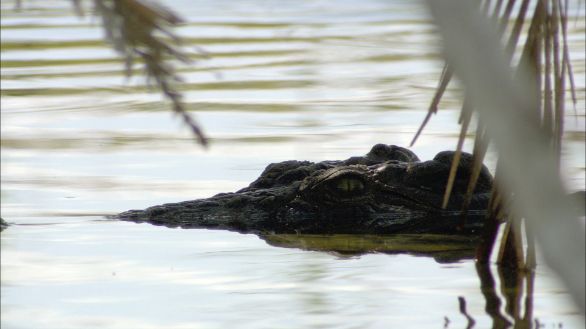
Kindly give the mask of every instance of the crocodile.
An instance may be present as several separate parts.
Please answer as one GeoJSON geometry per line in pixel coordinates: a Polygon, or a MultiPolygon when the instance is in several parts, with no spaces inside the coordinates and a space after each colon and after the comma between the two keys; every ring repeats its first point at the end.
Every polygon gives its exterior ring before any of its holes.
{"type": "Polygon", "coordinates": [[[450,199],[446,207],[442,207],[442,201],[451,165],[455,152],[445,151],[439,153],[430,161],[421,161],[411,150],[395,145],[376,144],[365,156],[357,156],[346,159],[317,162],[293,160],[269,164],[259,177],[247,187],[232,193],[221,193],[209,198],[159,205],[142,210],[130,210],[113,216],[123,221],[142,222],[170,227],[220,229],[261,235],[272,234],[417,234],[426,233],[479,235],[489,202],[493,179],[488,169],[483,164],[475,189],[467,203],[466,218],[462,209],[471,172],[472,156],[462,151],[450,199]]]}

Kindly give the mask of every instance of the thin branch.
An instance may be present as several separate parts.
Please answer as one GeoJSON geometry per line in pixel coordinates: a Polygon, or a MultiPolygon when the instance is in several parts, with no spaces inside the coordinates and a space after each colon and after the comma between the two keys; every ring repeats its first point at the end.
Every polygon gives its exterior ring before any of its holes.
{"type": "Polygon", "coordinates": [[[530,1],[531,0],[523,0],[523,1],[519,10],[518,15],[516,20],[508,42],[506,48],[506,52],[509,58],[512,58],[515,49],[517,45],[521,30],[523,25],[530,1]]]}
{"type": "Polygon", "coordinates": [[[468,97],[464,99],[464,103],[462,109],[462,124],[456,150],[452,159],[448,180],[446,184],[446,188],[443,197],[442,208],[446,208],[448,204],[451,193],[458,169],[460,162],[461,154],[466,135],[471,119],[472,115],[472,111],[470,101],[468,97]]]}
{"type": "MultiPolygon", "coordinates": [[[[567,38],[567,29],[568,9],[569,5],[568,0],[566,0],[563,6],[564,10],[561,16],[562,27],[561,30],[563,38],[563,60],[565,63],[565,67],[567,67],[567,72],[570,85],[570,89],[572,100],[574,106],[574,110],[576,110],[577,98],[572,65],[569,56],[569,50],[567,38]]],[[[561,0],[560,1],[559,5],[562,9],[562,4],[561,0]]]]}
{"type": "Polygon", "coordinates": [[[557,156],[557,167],[560,168],[561,148],[563,129],[563,125],[565,101],[564,97],[565,89],[565,82],[566,66],[559,62],[563,60],[559,56],[564,54],[560,50],[560,29],[559,27],[560,23],[561,9],[558,4],[558,1],[553,0],[552,17],[553,18],[552,23],[554,65],[555,97],[555,127],[553,136],[554,146],[554,151],[557,156]]]}
{"type": "Polygon", "coordinates": [[[429,107],[427,114],[411,142],[409,146],[413,146],[416,141],[424,128],[427,124],[433,114],[437,113],[439,103],[452,77],[453,73],[450,67],[446,64],[443,69],[441,74],[440,81],[435,94],[429,107]]]}
{"type": "Polygon", "coordinates": [[[479,119],[475,140],[473,152],[473,158],[471,174],[468,185],[463,205],[462,206],[462,211],[465,215],[471,202],[474,190],[482,169],[484,157],[485,157],[488,147],[488,139],[484,125],[481,124],[479,119]]]}
{"type": "Polygon", "coordinates": [[[553,131],[552,124],[553,119],[552,117],[553,113],[552,98],[553,97],[552,90],[551,76],[552,66],[551,52],[552,46],[552,37],[551,18],[549,5],[549,1],[544,1],[543,11],[546,18],[543,25],[545,29],[544,34],[544,44],[545,70],[543,76],[544,80],[543,111],[543,118],[542,125],[549,134],[553,131]]]}
{"type": "Polygon", "coordinates": [[[505,10],[501,19],[501,22],[499,26],[499,30],[498,30],[501,35],[505,32],[504,31],[508,25],[508,22],[512,13],[513,8],[516,1],[514,0],[509,0],[506,7],[505,6],[505,10]]]}

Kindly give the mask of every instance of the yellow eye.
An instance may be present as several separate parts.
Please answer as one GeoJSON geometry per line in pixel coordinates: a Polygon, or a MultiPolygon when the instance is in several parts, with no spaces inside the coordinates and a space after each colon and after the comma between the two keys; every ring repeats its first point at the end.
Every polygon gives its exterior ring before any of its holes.
{"type": "Polygon", "coordinates": [[[362,181],[355,179],[341,178],[343,179],[338,180],[335,186],[336,189],[347,193],[360,191],[364,189],[364,185],[362,181]]]}

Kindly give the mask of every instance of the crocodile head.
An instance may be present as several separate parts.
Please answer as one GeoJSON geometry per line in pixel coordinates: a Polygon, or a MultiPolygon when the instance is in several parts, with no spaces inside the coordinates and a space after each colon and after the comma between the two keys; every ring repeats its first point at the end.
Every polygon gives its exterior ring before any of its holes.
{"type": "Polygon", "coordinates": [[[484,165],[480,172],[477,185],[468,203],[467,221],[462,220],[462,208],[471,172],[472,156],[466,153],[462,154],[449,203],[444,210],[441,205],[454,152],[447,151],[437,154],[433,160],[421,162],[413,152],[398,146],[376,144],[366,156],[354,157],[340,161],[326,161],[315,163],[307,161],[288,161],[270,164],[257,179],[245,188],[233,193],[224,193],[205,199],[156,206],[143,210],[133,210],[117,215],[121,219],[175,227],[228,229],[243,232],[268,233],[354,233],[367,234],[416,233],[444,233],[473,232],[481,226],[491,190],[492,177],[484,165]]]}

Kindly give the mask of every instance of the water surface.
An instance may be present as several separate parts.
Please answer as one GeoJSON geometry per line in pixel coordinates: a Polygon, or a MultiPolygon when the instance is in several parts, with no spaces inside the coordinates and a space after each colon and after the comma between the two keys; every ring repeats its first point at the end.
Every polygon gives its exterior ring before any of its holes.
{"type": "MultiPolygon", "coordinates": [[[[2,233],[1,328],[465,328],[468,322],[458,309],[458,296],[465,297],[468,312],[477,322],[476,328],[491,327],[496,315],[484,311],[488,299],[473,261],[465,259],[451,264],[412,254],[369,254],[361,256],[272,246],[255,236],[220,231],[172,229],[106,220],[103,215],[164,203],[204,197],[241,188],[256,178],[268,163],[293,159],[319,161],[365,154],[375,142],[408,146],[424,115],[442,69],[439,44],[424,10],[416,2],[406,1],[278,1],[165,1],[189,22],[177,30],[196,63],[180,69],[186,103],[212,141],[208,150],[199,147],[159,94],[148,90],[139,74],[127,82],[122,63],[103,41],[97,19],[75,16],[68,1],[29,1],[23,1],[23,11],[15,11],[12,1],[2,2],[2,76],[1,103],[2,217],[14,225],[2,233]],[[204,58],[197,47],[204,48],[210,57],[204,58]]],[[[564,175],[569,189],[584,189],[585,24],[583,12],[572,6],[569,33],[578,100],[575,110],[568,108],[564,152],[564,175]]],[[[569,300],[569,294],[548,268],[540,264],[536,272],[533,317],[548,327],[581,328],[584,321],[569,300]]],[[[459,89],[453,88],[413,149],[424,160],[456,145],[459,89]]],[[[505,309],[507,297],[506,278],[492,268],[504,318],[512,320],[505,309]]],[[[494,154],[490,153],[486,164],[494,167],[494,154]]],[[[464,148],[470,152],[472,139],[468,138],[464,148]]]]}

